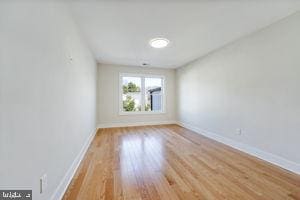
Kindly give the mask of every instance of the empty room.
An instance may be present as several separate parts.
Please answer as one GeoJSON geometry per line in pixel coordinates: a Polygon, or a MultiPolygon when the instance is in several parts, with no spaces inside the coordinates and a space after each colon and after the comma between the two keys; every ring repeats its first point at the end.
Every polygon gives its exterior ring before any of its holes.
{"type": "Polygon", "coordinates": [[[300,200],[300,1],[296,0],[0,0],[0,200],[225,200],[300,200]]]}

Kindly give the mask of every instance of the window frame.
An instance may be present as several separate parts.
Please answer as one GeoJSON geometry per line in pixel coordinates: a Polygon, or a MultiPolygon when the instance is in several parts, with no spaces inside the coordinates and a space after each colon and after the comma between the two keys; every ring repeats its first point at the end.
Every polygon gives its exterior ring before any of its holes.
{"type": "Polygon", "coordinates": [[[166,113],[165,110],[166,101],[165,94],[165,83],[166,85],[165,76],[163,75],[148,74],[130,73],[119,73],[119,115],[145,115],[158,114],[162,114],[166,113]],[[123,77],[136,77],[141,78],[141,111],[123,111],[123,77]],[[161,78],[162,80],[162,92],[161,90],[162,96],[162,107],[161,111],[145,111],[145,98],[146,94],[145,85],[145,78],[161,78]]]}

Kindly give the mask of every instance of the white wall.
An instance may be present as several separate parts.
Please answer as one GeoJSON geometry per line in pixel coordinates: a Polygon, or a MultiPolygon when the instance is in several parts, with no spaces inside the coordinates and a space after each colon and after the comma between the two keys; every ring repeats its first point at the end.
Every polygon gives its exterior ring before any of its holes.
{"type": "Polygon", "coordinates": [[[299,12],[254,34],[235,42],[177,70],[178,98],[178,115],[179,121],[190,125],[248,145],[290,161],[299,169],[300,157],[300,88],[300,14],[299,12]],[[242,135],[236,135],[236,128],[242,128],[242,135]]]}
{"type": "Polygon", "coordinates": [[[42,199],[49,200],[57,187],[83,146],[88,137],[95,131],[96,123],[96,65],[91,54],[80,37],[67,8],[64,4],[58,3],[19,2],[1,1],[0,7],[0,114],[0,189],[33,189],[33,200],[42,199]],[[48,173],[48,187],[44,194],[39,194],[39,179],[44,173],[48,173]],[[69,55],[73,55],[73,62],[69,60],[69,55]]]}
{"type": "Polygon", "coordinates": [[[142,124],[147,123],[149,124],[159,122],[161,123],[175,121],[176,114],[175,113],[175,70],[171,69],[141,68],[143,67],[124,66],[100,64],[98,66],[98,98],[97,102],[98,108],[98,127],[117,126],[121,126],[131,124],[142,124]],[[139,73],[143,74],[164,75],[166,79],[165,78],[166,96],[166,113],[162,114],[134,115],[119,115],[119,72],[124,73],[139,73]]]}

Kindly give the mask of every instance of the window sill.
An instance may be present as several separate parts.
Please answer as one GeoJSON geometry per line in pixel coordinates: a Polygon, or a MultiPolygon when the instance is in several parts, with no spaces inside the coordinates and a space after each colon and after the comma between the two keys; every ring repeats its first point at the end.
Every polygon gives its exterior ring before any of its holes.
{"type": "Polygon", "coordinates": [[[147,112],[148,111],[134,112],[125,112],[121,111],[120,110],[119,115],[153,115],[164,114],[167,112],[159,111],[160,112],[155,111],[151,111],[147,112]]]}

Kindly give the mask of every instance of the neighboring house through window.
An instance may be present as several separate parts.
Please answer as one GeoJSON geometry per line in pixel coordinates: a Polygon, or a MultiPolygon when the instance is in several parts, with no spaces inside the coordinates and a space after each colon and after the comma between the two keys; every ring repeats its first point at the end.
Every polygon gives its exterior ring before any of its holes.
{"type": "Polygon", "coordinates": [[[120,114],[143,114],[164,113],[164,102],[165,98],[164,93],[164,76],[152,75],[130,74],[120,73],[120,114]]]}

